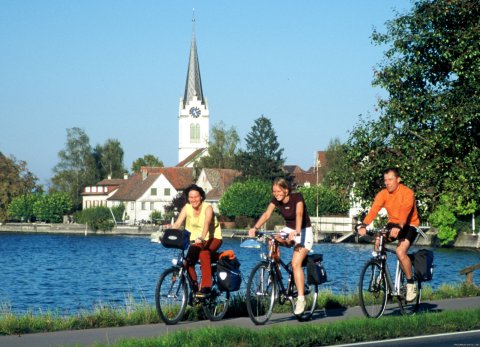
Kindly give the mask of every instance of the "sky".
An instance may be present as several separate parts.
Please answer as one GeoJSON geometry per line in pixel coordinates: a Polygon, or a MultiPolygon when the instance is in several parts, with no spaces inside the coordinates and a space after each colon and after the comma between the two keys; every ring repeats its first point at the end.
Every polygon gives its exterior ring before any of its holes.
{"type": "Polygon", "coordinates": [[[28,169],[39,178],[39,183],[47,185],[59,160],[58,152],[65,148],[68,128],[79,127],[89,136],[91,146],[102,145],[109,139],[118,139],[124,151],[124,166],[129,169],[134,160],[152,153],[170,167],[178,163],[178,124],[179,102],[184,92],[192,33],[192,18],[194,9],[196,38],[203,89],[210,111],[210,128],[222,121],[226,128],[235,127],[241,139],[240,148],[245,148],[245,138],[258,118],[263,115],[271,120],[287,163],[307,169],[314,165],[314,152],[326,149],[330,141],[337,138],[345,142],[361,114],[379,117],[375,107],[378,99],[386,93],[372,84],[374,68],[383,62],[386,47],[376,46],[371,41],[373,28],[385,33],[385,22],[413,8],[410,0],[324,0],[272,1],[244,0],[240,1],[188,0],[96,0],[71,1],[59,0],[0,0],[0,152],[27,162],[28,169]]]}

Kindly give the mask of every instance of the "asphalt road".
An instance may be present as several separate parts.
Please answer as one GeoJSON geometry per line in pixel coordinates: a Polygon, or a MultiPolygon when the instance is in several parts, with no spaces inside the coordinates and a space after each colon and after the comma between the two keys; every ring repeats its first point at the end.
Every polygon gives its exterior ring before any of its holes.
{"type": "MultiPolygon", "coordinates": [[[[227,319],[217,322],[204,321],[194,322],[182,322],[173,326],[168,326],[164,324],[156,324],[81,330],[65,331],[46,333],[40,333],[10,336],[0,336],[0,347],[42,347],[61,346],[78,344],[89,346],[95,343],[111,343],[126,338],[142,338],[160,336],[164,334],[186,329],[198,329],[206,327],[232,326],[259,329],[279,324],[321,324],[354,317],[364,317],[359,306],[345,309],[317,310],[311,322],[300,323],[290,314],[275,314],[265,326],[255,326],[248,317],[227,319]]],[[[391,341],[380,341],[374,346],[410,346],[414,345],[437,346],[480,346],[480,331],[457,335],[451,334],[445,334],[435,337],[437,342],[433,342],[423,337],[417,337],[418,341],[413,342],[415,338],[398,339],[391,341]]],[[[452,299],[427,302],[422,304],[422,310],[437,311],[454,310],[480,307],[480,297],[452,299]]],[[[385,315],[398,314],[398,305],[389,305],[385,311],[385,315]]],[[[372,341],[367,344],[372,345],[372,341]]],[[[358,346],[363,344],[354,344],[358,346]]]]}

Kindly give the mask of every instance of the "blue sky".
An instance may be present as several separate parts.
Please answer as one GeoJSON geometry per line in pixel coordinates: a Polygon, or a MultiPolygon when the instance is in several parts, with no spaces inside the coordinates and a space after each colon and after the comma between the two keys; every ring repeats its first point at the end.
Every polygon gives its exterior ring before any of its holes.
{"type": "Polygon", "coordinates": [[[58,152],[65,147],[67,128],[80,127],[88,134],[92,147],[109,139],[119,139],[125,152],[124,163],[128,169],[134,160],[146,154],[154,154],[168,166],[176,165],[178,154],[178,105],[184,91],[192,29],[192,9],[195,8],[197,43],[204,94],[209,102],[211,126],[221,121],[228,127],[235,127],[243,141],[256,119],[263,115],[271,119],[288,164],[296,164],[305,169],[313,165],[315,151],[326,149],[330,140],[337,137],[344,141],[361,114],[376,116],[375,108],[377,97],[385,94],[372,86],[373,68],[382,61],[385,48],[374,46],[370,38],[374,27],[384,32],[384,22],[412,8],[410,0],[217,1],[210,0],[194,1],[130,1],[0,0],[0,152],[27,161],[30,170],[40,178],[40,183],[47,183],[58,160],[58,152]]]}

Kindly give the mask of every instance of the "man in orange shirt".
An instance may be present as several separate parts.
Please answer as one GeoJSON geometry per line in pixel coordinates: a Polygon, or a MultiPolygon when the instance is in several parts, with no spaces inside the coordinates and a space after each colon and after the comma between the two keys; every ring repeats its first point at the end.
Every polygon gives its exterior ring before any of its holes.
{"type": "Polygon", "coordinates": [[[383,171],[385,187],[376,196],[372,206],[368,214],[363,221],[362,225],[357,229],[360,236],[366,235],[366,226],[371,223],[382,208],[387,209],[388,219],[388,223],[392,225],[390,232],[390,240],[398,240],[398,244],[396,249],[396,253],[403,271],[407,279],[407,290],[406,301],[412,301],[416,298],[417,290],[412,275],[412,265],[407,253],[409,248],[413,243],[418,235],[417,228],[420,224],[415,201],[414,192],[409,188],[400,183],[401,179],[398,169],[394,168],[389,168],[383,171]]]}

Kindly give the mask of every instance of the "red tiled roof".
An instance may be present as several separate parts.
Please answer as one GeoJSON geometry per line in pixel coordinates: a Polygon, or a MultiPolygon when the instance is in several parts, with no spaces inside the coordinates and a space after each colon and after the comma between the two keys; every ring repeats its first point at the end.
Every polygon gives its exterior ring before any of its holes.
{"type": "Polygon", "coordinates": [[[209,191],[206,196],[208,200],[218,200],[224,193],[228,187],[234,182],[235,178],[241,175],[239,171],[231,169],[220,169],[207,168],[203,169],[208,180],[212,186],[212,190],[209,191]]]}
{"type": "Polygon", "coordinates": [[[200,148],[196,150],[193,153],[188,156],[183,160],[176,165],[176,167],[185,167],[199,157],[200,157],[203,152],[207,150],[207,148],[200,148]]]}
{"type": "Polygon", "coordinates": [[[115,194],[107,200],[128,201],[136,201],[150,188],[153,183],[160,175],[156,173],[149,174],[143,179],[142,173],[136,173],[129,177],[126,183],[121,185],[115,194]]]}

